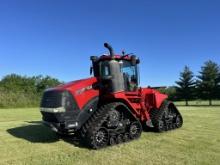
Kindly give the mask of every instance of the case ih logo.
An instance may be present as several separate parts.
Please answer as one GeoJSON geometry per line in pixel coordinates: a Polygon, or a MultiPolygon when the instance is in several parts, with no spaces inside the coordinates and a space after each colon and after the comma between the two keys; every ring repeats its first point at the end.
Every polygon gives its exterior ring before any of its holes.
{"type": "Polygon", "coordinates": [[[92,89],[92,85],[90,86],[88,86],[80,89],[76,91],[76,95],[80,95],[80,94],[84,93],[84,92],[89,90],[92,89]]]}

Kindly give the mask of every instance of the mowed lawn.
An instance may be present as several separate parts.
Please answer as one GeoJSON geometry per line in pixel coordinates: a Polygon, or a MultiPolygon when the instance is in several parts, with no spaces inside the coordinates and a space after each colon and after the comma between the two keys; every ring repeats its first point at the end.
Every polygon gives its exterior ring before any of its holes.
{"type": "MultiPolygon", "coordinates": [[[[207,100],[195,100],[191,101],[188,101],[188,104],[191,106],[208,106],[209,105],[209,101],[207,100]]],[[[215,106],[220,106],[220,100],[212,100],[212,105],[215,106]]],[[[185,106],[185,101],[175,101],[175,104],[181,106],[185,106]]]]}
{"type": "Polygon", "coordinates": [[[201,165],[205,164],[216,165],[220,165],[220,107],[179,107],[184,119],[184,124],[182,128],[174,131],[163,133],[144,132],[139,140],[133,141],[129,143],[122,144],[118,146],[110,147],[100,150],[91,150],[74,145],[73,140],[70,138],[59,139],[54,133],[40,123],[41,117],[38,108],[16,109],[0,109],[0,165],[9,164],[25,164],[29,165],[36,164],[42,165],[47,164],[56,164],[63,165],[68,164],[75,165],[80,164],[85,165],[89,164],[101,165],[99,164],[116,165],[128,164],[147,165],[156,164],[160,165],[165,164],[187,164],[191,165],[196,164],[201,165]]]}

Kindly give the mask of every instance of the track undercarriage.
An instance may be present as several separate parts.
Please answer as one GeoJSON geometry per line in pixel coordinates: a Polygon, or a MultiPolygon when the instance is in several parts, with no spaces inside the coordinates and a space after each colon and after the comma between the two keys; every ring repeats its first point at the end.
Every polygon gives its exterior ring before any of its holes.
{"type": "Polygon", "coordinates": [[[152,110],[150,114],[152,122],[154,126],[154,130],[157,132],[162,132],[171,130],[182,127],[183,121],[183,120],[181,115],[173,103],[168,101],[164,101],[164,102],[161,106],[159,110],[155,109],[152,110]]]}
{"type": "Polygon", "coordinates": [[[97,149],[105,147],[108,145],[113,145],[139,138],[141,134],[142,130],[142,127],[140,122],[129,112],[123,111],[124,110],[126,110],[126,106],[124,104],[115,102],[117,103],[110,103],[103,106],[97,110],[94,114],[85,124],[82,128],[80,132],[82,138],[84,143],[94,149],[97,149]],[[123,110],[119,110],[120,106],[123,110]]]}
{"type": "MultiPolygon", "coordinates": [[[[139,120],[135,118],[132,114],[124,104],[119,102],[113,102],[115,103],[110,103],[103,106],[98,109],[93,115],[84,125],[80,131],[80,135],[84,143],[88,146],[94,149],[97,149],[105,147],[109,145],[111,146],[114,145],[129,141],[134,140],[140,137],[142,132],[142,126],[139,120]]],[[[167,131],[181,127],[183,122],[182,117],[174,105],[169,102],[164,102],[159,110],[152,110],[151,113],[152,122],[154,126],[154,130],[158,132],[162,132],[167,131]]]]}

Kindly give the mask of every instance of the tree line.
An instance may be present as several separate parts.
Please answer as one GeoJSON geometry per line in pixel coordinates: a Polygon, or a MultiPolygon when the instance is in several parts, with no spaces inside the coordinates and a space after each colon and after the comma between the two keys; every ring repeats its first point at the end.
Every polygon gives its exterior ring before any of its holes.
{"type": "Polygon", "coordinates": [[[47,88],[53,87],[57,85],[62,83],[62,82],[55,78],[53,78],[49,76],[41,76],[43,75],[28,77],[15,74],[11,74],[2,78],[0,82],[0,107],[2,108],[15,107],[34,107],[39,106],[41,97],[44,90],[47,88]]]}
{"type": "Polygon", "coordinates": [[[210,60],[205,62],[198,74],[199,75],[196,75],[192,72],[188,66],[185,66],[183,70],[180,74],[179,80],[175,82],[176,85],[165,89],[161,89],[161,92],[165,93],[169,95],[169,99],[174,100],[183,100],[185,101],[185,105],[188,106],[188,101],[191,100],[200,99],[207,100],[209,101],[209,105],[212,105],[212,100],[216,99],[220,99],[220,68],[218,64],[210,60]]]}
{"type": "MultiPolygon", "coordinates": [[[[185,66],[183,70],[180,74],[179,80],[174,83],[177,85],[166,88],[158,89],[163,93],[168,94],[170,100],[174,101],[179,100],[184,100],[186,105],[188,105],[188,101],[198,99],[209,100],[209,105],[212,105],[212,99],[220,99],[220,68],[218,64],[214,62],[209,60],[209,61],[205,62],[197,76],[192,72],[188,66],[185,66]]],[[[0,80],[0,108],[15,107],[32,107],[39,106],[43,91],[47,88],[53,87],[63,83],[59,80],[55,78],[48,76],[41,76],[43,75],[29,77],[27,76],[23,76],[15,74],[7,75],[0,80]]]]}

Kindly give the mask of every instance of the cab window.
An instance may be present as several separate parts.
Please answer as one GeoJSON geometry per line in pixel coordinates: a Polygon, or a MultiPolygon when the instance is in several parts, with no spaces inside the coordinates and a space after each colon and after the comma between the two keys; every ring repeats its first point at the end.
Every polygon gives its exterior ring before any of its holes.
{"type": "Polygon", "coordinates": [[[133,66],[130,61],[125,61],[125,60],[120,62],[121,64],[121,71],[123,74],[125,86],[125,89],[128,91],[136,91],[138,87],[138,82],[137,69],[137,65],[133,66]]]}
{"type": "Polygon", "coordinates": [[[109,76],[110,74],[110,70],[109,63],[107,62],[101,62],[100,64],[101,68],[100,66],[100,72],[102,77],[109,76]]]}

